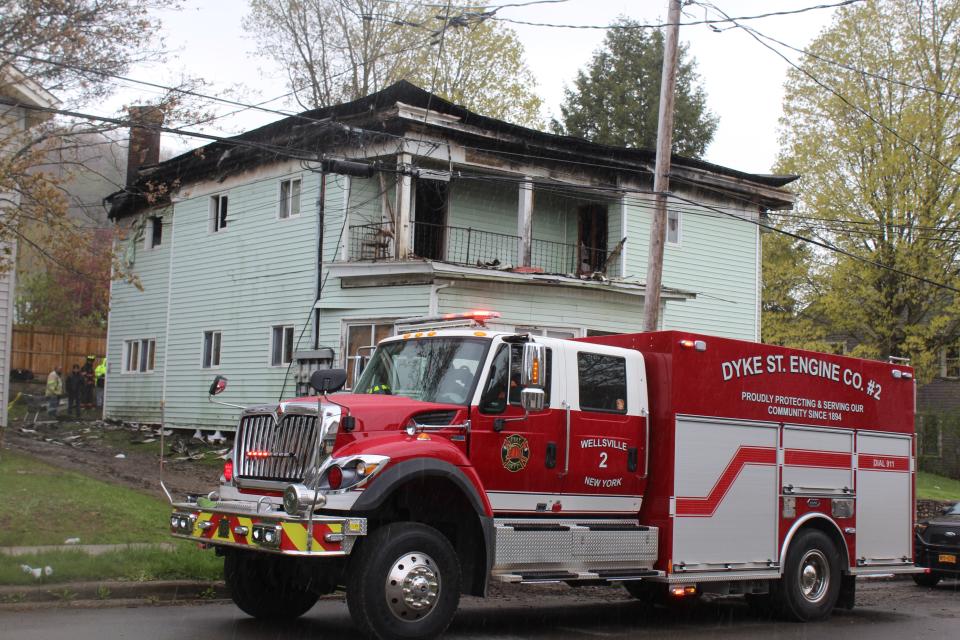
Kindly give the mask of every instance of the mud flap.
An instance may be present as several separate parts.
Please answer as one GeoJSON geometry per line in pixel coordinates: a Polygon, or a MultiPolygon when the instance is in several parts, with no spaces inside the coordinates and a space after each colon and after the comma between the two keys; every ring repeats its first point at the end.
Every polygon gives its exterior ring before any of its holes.
{"type": "Polygon", "coordinates": [[[856,577],[848,574],[841,575],[841,585],[838,600],[836,606],[842,608],[849,610],[853,609],[855,605],[856,583],[856,577]]]}

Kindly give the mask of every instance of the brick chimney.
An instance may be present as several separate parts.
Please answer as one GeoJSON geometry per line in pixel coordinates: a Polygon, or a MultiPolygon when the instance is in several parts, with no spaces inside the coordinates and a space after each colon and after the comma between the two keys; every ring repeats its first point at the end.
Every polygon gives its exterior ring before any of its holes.
{"type": "Polygon", "coordinates": [[[145,165],[155,164],[159,161],[160,147],[160,131],[158,127],[162,126],[164,121],[164,112],[156,106],[132,106],[128,108],[130,124],[128,156],[126,174],[126,186],[131,186],[137,179],[139,169],[145,165]]]}

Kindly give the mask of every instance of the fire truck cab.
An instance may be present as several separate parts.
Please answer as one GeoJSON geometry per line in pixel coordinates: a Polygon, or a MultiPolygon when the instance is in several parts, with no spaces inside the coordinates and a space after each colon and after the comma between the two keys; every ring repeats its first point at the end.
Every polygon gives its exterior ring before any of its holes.
{"type": "Polygon", "coordinates": [[[430,319],[380,343],[347,393],[335,393],[348,377],[342,370],[318,371],[312,381],[319,395],[245,409],[239,423],[233,453],[216,492],[174,503],[170,524],[173,536],[201,541],[225,556],[225,577],[236,604],[257,617],[295,617],[307,611],[321,594],[344,588],[351,614],[362,631],[379,638],[433,637],[445,631],[463,594],[484,595],[490,580],[518,583],[623,584],[631,594],[646,601],[703,594],[744,595],[797,621],[823,619],[837,606],[853,607],[856,576],[913,571],[913,371],[908,367],[674,331],[567,340],[498,331],[450,317],[430,319]]]}

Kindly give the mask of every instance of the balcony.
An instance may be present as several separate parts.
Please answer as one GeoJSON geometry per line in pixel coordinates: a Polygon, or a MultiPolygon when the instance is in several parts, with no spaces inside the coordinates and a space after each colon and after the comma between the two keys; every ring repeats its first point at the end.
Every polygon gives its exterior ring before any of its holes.
{"type": "MultiPolygon", "coordinates": [[[[591,276],[598,273],[613,279],[620,279],[621,245],[611,251],[607,249],[535,239],[530,240],[530,265],[524,266],[518,258],[522,250],[522,240],[520,236],[478,230],[467,227],[458,227],[420,222],[411,222],[413,240],[410,258],[418,258],[465,266],[577,276],[591,276]]],[[[395,236],[391,222],[349,226],[348,262],[372,262],[393,260],[395,255],[395,236]]]]}

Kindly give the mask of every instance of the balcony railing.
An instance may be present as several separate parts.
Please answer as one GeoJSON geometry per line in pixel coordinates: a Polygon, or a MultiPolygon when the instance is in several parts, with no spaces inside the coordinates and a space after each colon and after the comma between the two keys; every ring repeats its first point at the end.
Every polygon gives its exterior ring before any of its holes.
{"type": "MultiPolygon", "coordinates": [[[[519,267],[520,236],[420,222],[413,222],[413,240],[411,256],[461,265],[494,268],[519,267]]],[[[609,251],[605,248],[588,247],[537,239],[531,241],[531,267],[552,274],[588,275],[599,272],[613,278],[620,277],[620,250],[609,251]]],[[[395,238],[392,224],[387,223],[350,226],[349,261],[382,261],[395,259],[395,238]]]]}

